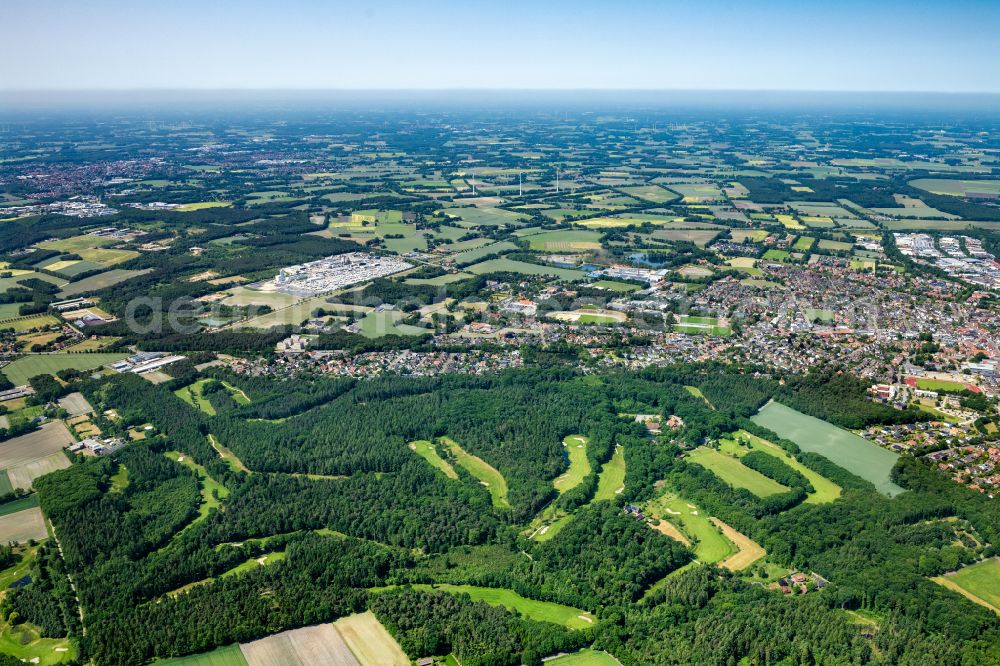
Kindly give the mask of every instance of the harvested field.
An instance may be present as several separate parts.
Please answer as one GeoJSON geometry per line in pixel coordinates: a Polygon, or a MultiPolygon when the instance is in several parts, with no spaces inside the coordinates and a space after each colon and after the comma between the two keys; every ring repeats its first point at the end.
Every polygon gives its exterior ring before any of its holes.
{"type": "Polygon", "coordinates": [[[61,454],[63,447],[72,444],[75,440],[63,422],[59,421],[43,424],[39,430],[16,437],[0,444],[0,470],[19,466],[48,456],[54,453],[61,454]]]}
{"type": "Polygon", "coordinates": [[[71,463],[63,452],[60,451],[38,459],[6,469],[11,485],[15,488],[30,489],[35,479],[48,473],[69,467],[71,463]]]}
{"type": "MultiPolygon", "coordinates": [[[[333,625],[352,652],[356,660],[362,666],[407,666],[411,662],[395,640],[371,611],[342,618],[333,625]]],[[[327,662],[312,662],[316,663],[329,663],[327,662]]]]}
{"type": "Polygon", "coordinates": [[[35,507],[0,516],[0,543],[6,544],[10,542],[22,543],[31,539],[42,540],[47,537],[47,531],[44,519],[40,508],[35,507]]]}
{"type": "Polygon", "coordinates": [[[311,666],[315,664],[327,664],[331,666],[358,666],[360,662],[356,659],[337,629],[331,624],[325,624],[287,631],[241,645],[241,650],[249,666],[311,666]]]}
{"type": "Polygon", "coordinates": [[[93,408],[82,394],[78,392],[73,392],[63,397],[58,400],[59,405],[64,409],[72,416],[76,416],[93,412],[93,408]]]}

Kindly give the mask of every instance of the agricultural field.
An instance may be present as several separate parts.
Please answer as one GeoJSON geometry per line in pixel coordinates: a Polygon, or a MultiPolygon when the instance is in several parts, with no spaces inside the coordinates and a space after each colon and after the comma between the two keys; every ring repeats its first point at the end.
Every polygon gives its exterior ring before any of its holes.
{"type": "Polygon", "coordinates": [[[64,447],[72,444],[75,440],[62,421],[53,421],[44,424],[37,430],[9,439],[0,446],[0,470],[5,470],[12,486],[28,489],[35,478],[51,471],[69,466],[69,461],[63,452],[64,447]]]}
{"type": "Polygon", "coordinates": [[[924,178],[910,181],[909,185],[935,194],[959,197],[965,197],[973,194],[1000,195],[1000,180],[978,180],[944,179],[924,178]]]}
{"type": "Polygon", "coordinates": [[[128,353],[95,353],[75,354],[63,353],[41,354],[32,354],[20,358],[2,369],[3,374],[15,385],[22,385],[27,384],[30,378],[42,374],[54,374],[61,370],[70,368],[82,371],[93,370],[102,366],[116,362],[126,358],[128,353]]]}
{"type": "Polygon", "coordinates": [[[553,231],[534,235],[529,237],[529,245],[532,250],[552,252],[571,252],[600,249],[602,234],[598,232],[580,229],[553,231]]]}
{"type": "Polygon", "coordinates": [[[283,632],[241,645],[241,652],[248,666],[270,666],[274,664],[281,664],[289,666],[308,666],[322,663],[349,666],[359,664],[345,641],[333,624],[323,624],[283,632]]]}
{"type": "Polygon", "coordinates": [[[578,435],[572,435],[566,437],[563,441],[566,450],[568,461],[568,468],[566,472],[554,480],[553,484],[558,492],[563,493],[579,485],[591,472],[590,463],[586,454],[588,438],[578,435]]]}
{"type": "Polygon", "coordinates": [[[843,252],[850,251],[853,247],[853,243],[829,240],[825,239],[820,239],[818,245],[818,249],[825,250],[843,252]]]}
{"type": "Polygon", "coordinates": [[[904,490],[890,480],[890,472],[898,457],[895,453],[880,447],[850,432],[772,401],[765,405],[751,420],[760,425],[795,443],[803,450],[821,454],[856,475],[873,483],[879,491],[889,496],[895,496],[904,490]]]}
{"type": "Polygon", "coordinates": [[[763,255],[763,259],[773,261],[784,263],[791,257],[790,252],[784,250],[772,249],[767,250],[763,255]]]}
{"type": "Polygon", "coordinates": [[[666,203],[677,198],[677,194],[657,185],[642,185],[640,186],[630,186],[618,188],[627,195],[656,204],[666,203]]]}
{"type": "Polygon", "coordinates": [[[510,225],[519,226],[529,217],[524,214],[491,207],[481,208],[447,208],[443,212],[450,217],[457,218],[457,225],[464,227],[493,227],[510,225]]]}
{"type": "Polygon", "coordinates": [[[467,594],[475,601],[481,601],[494,606],[501,606],[534,620],[554,623],[573,629],[581,629],[593,626],[595,619],[592,614],[586,611],[561,604],[528,599],[513,591],[507,589],[479,587],[468,585],[436,584],[423,584],[411,586],[417,589],[444,591],[453,594],[467,594]]]}
{"type": "Polygon", "coordinates": [[[725,482],[731,486],[748,490],[759,497],[765,497],[786,492],[790,489],[756,471],[745,466],[737,459],[710,448],[700,447],[689,453],[688,459],[708,469],[725,482]]]}
{"type": "Polygon", "coordinates": [[[427,334],[429,329],[411,325],[398,323],[407,316],[402,311],[394,310],[387,311],[373,311],[367,314],[360,322],[360,332],[363,336],[374,339],[388,335],[394,335],[417,336],[427,334]]]}
{"type": "Polygon", "coordinates": [[[163,666],[249,666],[238,643],[229,646],[220,648],[210,652],[196,654],[183,657],[177,657],[161,661],[157,663],[163,666]]]}
{"type": "Polygon", "coordinates": [[[536,264],[503,258],[484,261],[465,268],[465,270],[476,275],[495,272],[511,272],[529,275],[548,275],[561,280],[572,281],[581,280],[587,277],[583,271],[536,264]]]}
{"type": "Polygon", "coordinates": [[[11,319],[0,323],[0,327],[12,329],[15,333],[51,327],[60,323],[54,316],[46,314],[39,314],[11,319]]]}
{"type": "Polygon", "coordinates": [[[517,249],[516,245],[506,240],[501,242],[493,243],[459,252],[450,257],[456,264],[461,265],[475,261],[483,257],[490,255],[517,249]]]}
{"type": "Polygon", "coordinates": [[[478,480],[484,486],[488,489],[494,506],[500,508],[509,508],[507,482],[501,473],[479,457],[468,453],[455,441],[447,437],[442,437],[438,440],[445,446],[458,465],[463,468],[478,480]]]}
{"type": "Polygon", "coordinates": [[[150,272],[152,269],[133,270],[121,269],[113,269],[71,283],[65,284],[59,294],[60,298],[65,299],[72,298],[122,283],[150,272]]]}
{"type": "Polygon", "coordinates": [[[811,250],[816,239],[811,237],[801,236],[796,240],[793,246],[796,251],[803,252],[807,252],[811,250]]]}
{"type": "Polygon", "coordinates": [[[22,543],[32,540],[44,540],[47,535],[47,528],[40,508],[36,506],[11,513],[0,515],[0,543],[6,544],[11,543],[22,543]]]}
{"type": "Polygon", "coordinates": [[[993,557],[971,565],[966,566],[955,572],[946,574],[932,579],[936,582],[962,595],[976,603],[991,609],[1000,615],[1000,558],[993,557]]]}
{"type": "MultiPolygon", "coordinates": [[[[364,612],[339,619],[333,625],[361,666],[407,666],[410,662],[396,641],[371,612],[364,612]]],[[[302,665],[311,666],[313,661],[302,665]]]]}

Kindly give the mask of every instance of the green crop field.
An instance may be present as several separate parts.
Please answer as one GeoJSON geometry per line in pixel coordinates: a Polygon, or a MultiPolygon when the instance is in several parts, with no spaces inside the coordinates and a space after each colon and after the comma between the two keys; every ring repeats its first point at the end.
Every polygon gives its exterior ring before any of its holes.
{"type": "Polygon", "coordinates": [[[914,180],[908,183],[912,186],[935,194],[962,197],[970,193],[993,194],[1000,194],[1000,180],[973,180],[951,179],[937,179],[928,178],[914,180]]]}
{"type": "Polygon", "coordinates": [[[680,528],[682,532],[691,542],[693,551],[699,562],[709,564],[721,561],[736,551],[735,547],[709,519],[708,515],[691,502],[671,492],[667,492],[645,505],[645,511],[654,518],[666,520],[680,528]]]}
{"type": "Polygon", "coordinates": [[[734,487],[745,488],[759,497],[765,497],[786,492],[788,488],[756,471],[745,466],[735,458],[705,447],[700,447],[689,454],[689,460],[710,470],[725,482],[734,487]]]}
{"type": "Polygon", "coordinates": [[[934,578],[933,580],[959,593],[973,601],[989,608],[1000,614],[1000,558],[995,557],[964,567],[957,572],[934,578]]]}
{"type": "Polygon", "coordinates": [[[592,501],[613,501],[624,487],[626,471],[624,449],[619,445],[616,449],[611,459],[603,465],[598,478],[598,486],[592,501]]]}
{"type": "Polygon", "coordinates": [[[534,620],[554,623],[573,629],[587,628],[594,624],[594,617],[586,611],[557,603],[538,601],[526,598],[508,589],[479,587],[467,585],[435,584],[412,585],[413,588],[427,590],[433,589],[454,594],[468,594],[475,601],[481,601],[494,606],[501,606],[534,620]]]}
{"type": "Polygon", "coordinates": [[[519,226],[528,219],[527,215],[497,208],[473,208],[449,208],[444,210],[445,214],[459,219],[458,225],[467,227],[482,226],[500,226],[509,224],[519,226]]]}
{"type": "Polygon", "coordinates": [[[794,245],[794,249],[798,251],[805,252],[809,251],[812,247],[815,242],[816,238],[802,236],[797,239],[794,245]]]}
{"type": "Polygon", "coordinates": [[[814,488],[814,492],[808,495],[804,503],[817,504],[831,502],[839,497],[842,489],[836,484],[799,462],[789,453],[775,444],[743,430],[736,432],[736,439],[750,443],[751,448],[775,456],[800,473],[807,479],[814,488]]]}
{"type": "Polygon", "coordinates": [[[502,241],[466,250],[453,255],[452,259],[459,265],[468,263],[489,255],[511,250],[517,249],[516,244],[506,241],[502,241]]]}
{"type": "Polygon", "coordinates": [[[438,440],[448,448],[458,464],[480,481],[489,491],[494,507],[509,508],[507,482],[501,473],[479,457],[469,454],[455,441],[447,437],[442,437],[438,440]]]}
{"type": "Polygon", "coordinates": [[[584,279],[586,274],[580,270],[562,268],[551,266],[546,266],[504,258],[499,258],[478,263],[464,269],[476,275],[498,272],[510,272],[528,275],[548,275],[563,280],[572,281],[584,279]]]}
{"type": "Polygon", "coordinates": [[[535,235],[529,237],[531,250],[557,252],[570,252],[582,250],[591,250],[600,249],[603,233],[582,229],[572,229],[547,232],[535,235]]]}
{"type": "Polygon", "coordinates": [[[213,651],[169,659],[156,663],[164,666],[248,666],[248,662],[243,655],[239,645],[235,644],[213,651]]]}
{"type": "Polygon", "coordinates": [[[554,481],[554,486],[558,492],[563,493],[579,485],[591,472],[590,462],[587,457],[586,448],[588,441],[586,437],[576,435],[566,436],[563,441],[568,457],[568,470],[554,481]]]}
{"type": "Polygon", "coordinates": [[[545,662],[547,666],[620,666],[620,662],[608,653],[601,651],[590,649],[585,649],[574,653],[550,659],[545,662]]]}
{"type": "MultiPolygon", "coordinates": [[[[4,516],[39,506],[38,497],[36,493],[31,495],[10,501],[0,505],[0,516],[4,516]]],[[[8,480],[6,490],[0,489],[0,494],[5,494],[12,491],[8,480]]],[[[6,479],[6,473],[4,473],[2,478],[6,479]]]]}
{"type": "Polygon", "coordinates": [[[898,457],[895,453],[880,447],[848,431],[816,418],[804,414],[776,402],[769,402],[750,420],[796,443],[803,450],[820,454],[852,473],[873,483],[881,493],[891,496],[904,491],[890,480],[890,472],[898,457]]]}
{"type": "Polygon", "coordinates": [[[60,370],[71,368],[83,371],[93,370],[107,364],[113,363],[127,357],[128,353],[91,353],[69,354],[56,353],[54,354],[36,354],[24,356],[3,368],[2,372],[13,384],[18,385],[26,384],[30,378],[40,374],[54,374],[60,370]]]}
{"type": "Polygon", "coordinates": [[[409,444],[409,448],[426,460],[433,466],[441,471],[450,479],[458,479],[458,475],[452,466],[439,455],[436,448],[433,443],[425,440],[417,440],[409,444]]]}

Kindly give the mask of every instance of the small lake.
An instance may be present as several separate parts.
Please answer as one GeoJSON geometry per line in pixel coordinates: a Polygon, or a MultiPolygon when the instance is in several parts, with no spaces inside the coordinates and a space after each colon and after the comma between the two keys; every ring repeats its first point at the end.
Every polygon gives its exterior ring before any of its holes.
{"type": "Polygon", "coordinates": [[[897,459],[898,455],[848,431],[816,418],[807,415],[772,400],[751,419],[754,423],[773,431],[783,438],[793,441],[804,451],[820,454],[852,473],[873,483],[879,491],[891,497],[905,491],[890,480],[890,472],[897,459]]]}

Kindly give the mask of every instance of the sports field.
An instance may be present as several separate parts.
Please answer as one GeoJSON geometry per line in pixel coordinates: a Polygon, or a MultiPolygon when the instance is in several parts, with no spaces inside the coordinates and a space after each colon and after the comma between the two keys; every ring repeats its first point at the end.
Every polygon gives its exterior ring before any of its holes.
{"type": "Polygon", "coordinates": [[[507,483],[502,474],[482,459],[466,452],[458,443],[447,437],[442,437],[438,440],[449,449],[458,464],[480,481],[489,491],[494,506],[502,508],[510,508],[507,483]]]}
{"type": "Polygon", "coordinates": [[[952,381],[924,378],[916,379],[917,388],[930,391],[960,391],[964,389],[966,385],[962,383],[952,381]]]}
{"type": "Polygon", "coordinates": [[[709,519],[708,515],[691,502],[671,492],[667,492],[645,505],[647,514],[675,525],[689,542],[693,544],[693,551],[699,562],[711,564],[724,559],[736,551],[735,547],[709,519]]]}
{"type": "Polygon", "coordinates": [[[9,365],[3,368],[2,372],[14,385],[26,385],[30,378],[40,374],[54,374],[60,370],[71,368],[83,371],[92,370],[123,359],[129,355],[125,353],[83,353],[77,354],[56,353],[52,354],[31,354],[18,359],[9,365]]]}
{"type": "Polygon", "coordinates": [[[890,480],[890,472],[898,457],[895,453],[880,447],[850,432],[772,401],[765,405],[751,420],[760,425],[795,443],[803,450],[820,454],[852,473],[873,483],[879,491],[889,496],[900,494],[904,490],[890,480]]]}
{"type": "Polygon", "coordinates": [[[765,497],[786,492],[788,488],[756,471],[745,466],[735,458],[706,447],[699,447],[689,454],[688,459],[710,470],[722,480],[731,486],[746,489],[759,497],[765,497]]]}
{"type": "Polygon", "coordinates": [[[1000,614],[1000,558],[995,557],[964,567],[956,572],[933,578],[932,580],[959,593],[973,601],[1000,614]]]}
{"type": "Polygon", "coordinates": [[[598,478],[598,486],[592,501],[611,501],[624,490],[626,467],[624,456],[624,448],[617,446],[611,459],[603,465],[598,478]]]}
{"type": "Polygon", "coordinates": [[[804,476],[813,487],[815,492],[809,494],[804,503],[819,504],[830,502],[839,497],[842,489],[836,484],[796,460],[792,455],[777,445],[749,433],[744,430],[736,432],[736,438],[750,444],[751,448],[777,457],[804,476]]]}
{"type": "Polygon", "coordinates": [[[433,466],[441,471],[450,479],[458,479],[458,475],[452,466],[439,455],[433,443],[425,440],[417,440],[409,444],[409,448],[426,460],[433,466]]]}
{"type": "Polygon", "coordinates": [[[586,452],[587,438],[579,435],[566,436],[563,442],[568,458],[568,468],[566,472],[554,480],[554,487],[559,493],[563,493],[579,485],[587,475],[591,474],[591,467],[586,452]]]}
{"type": "Polygon", "coordinates": [[[433,589],[454,594],[468,594],[475,601],[482,601],[494,606],[502,606],[510,610],[515,611],[530,619],[558,624],[573,629],[580,629],[592,626],[595,618],[586,611],[557,603],[538,601],[526,598],[509,589],[479,587],[467,585],[435,584],[412,585],[416,589],[429,590],[433,589]]]}

